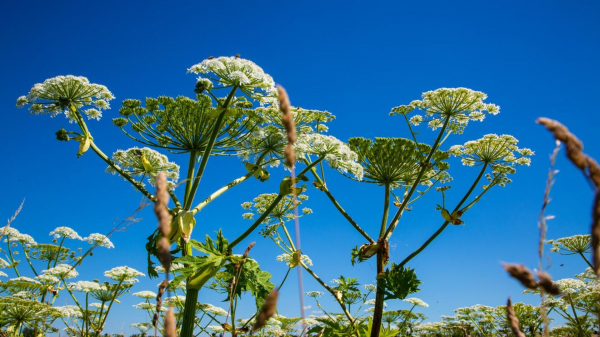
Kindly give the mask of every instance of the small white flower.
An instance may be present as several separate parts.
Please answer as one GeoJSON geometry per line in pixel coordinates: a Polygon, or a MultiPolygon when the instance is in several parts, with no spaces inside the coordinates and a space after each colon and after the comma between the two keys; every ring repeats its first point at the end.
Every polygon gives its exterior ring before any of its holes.
{"type": "Polygon", "coordinates": [[[91,291],[103,290],[105,287],[99,283],[87,281],[77,281],[77,282],[69,284],[69,289],[76,291],[78,291],[88,293],[91,291]]]}
{"type": "Polygon", "coordinates": [[[116,267],[108,271],[104,271],[104,276],[111,279],[121,282],[128,283],[133,283],[139,281],[135,277],[142,276],[146,275],[132,268],[125,266],[120,267],[116,267]]]}
{"type": "Polygon", "coordinates": [[[207,304],[201,304],[201,308],[202,310],[215,316],[227,316],[227,311],[219,307],[214,306],[210,304],[206,303],[207,304]]]}
{"type": "Polygon", "coordinates": [[[324,294],[323,292],[315,291],[308,291],[310,292],[306,292],[305,295],[309,297],[317,298],[323,295],[324,294]]]}
{"type": "MultiPolygon", "coordinates": [[[[126,150],[118,150],[113,154],[112,159],[121,169],[133,176],[147,177],[150,184],[153,186],[155,185],[155,178],[159,172],[163,172],[166,174],[170,189],[174,188],[176,183],[179,178],[179,165],[169,161],[167,156],[162,154],[157,151],[147,147],[141,148],[134,147],[126,150]]],[[[118,174],[110,165],[106,170],[107,173],[118,174]]]]}
{"type": "Polygon", "coordinates": [[[83,239],[83,241],[85,241],[89,243],[108,248],[114,248],[114,244],[110,241],[108,237],[102,234],[97,233],[93,233],[83,239]]]}
{"type": "Polygon", "coordinates": [[[62,226],[63,227],[57,227],[54,231],[50,232],[50,235],[54,237],[55,239],[66,238],[72,239],[83,240],[78,234],[77,232],[72,229],[71,228],[62,226]]]}
{"type": "MultiPolygon", "coordinates": [[[[280,262],[286,262],[289,266],[292,261],[293,257],[292,254],[285,253],[278,256],[277,256],[276,260],[280,262]]],[[[311,260],[307,255],[303,254],[301,254],[301,259],[306,265],[311,266],[313,265],[311,260]]]]}
{"type": "Polygon", "coordinates": [[[60,278],[67,279],[75,278],[79,275],[77,271],[71,266],[67,264],[60,264],[48,270],[43,270],[42,273],[60,278]]]}
{"type": "Polygon", "coordinates": [[[425,307],[429,307],[429,305],[425,302],[418,298],[412,297],[414,298],[408,298],[404,299],[404,301],[414,305],[416,306],[425,307]]]}
{"type": "Polygon", "coordinates": [[[141,291],[133,294],[133,296],[134,296],[146,299],[151,299],[156,298],[157,294],[151,291],[141,291]]]}

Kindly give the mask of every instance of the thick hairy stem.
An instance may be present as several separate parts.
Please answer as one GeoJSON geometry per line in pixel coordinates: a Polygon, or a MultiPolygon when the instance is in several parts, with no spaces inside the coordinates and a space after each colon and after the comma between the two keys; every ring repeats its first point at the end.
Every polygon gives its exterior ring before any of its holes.
{"type": "Polygon", "coordinates": [[[192,337],[195,324],[196,312],[196,306],[198,295],[199,289],[187,289],[186,297],[183,314],[184,315],[180,337],[192,337]]]}
{"type": "MultiPolygon", "coordinates": [[[[378,285],[377,288],[375,306],[373,316],[372,326],[371,331],[371,337],[378,337],[380,333],[381,326],[384,302],[384,288],[378,285]]],[[[384,274],[384,269],[385,263],[383,253],[381,249],[377,253],[377,275],[378,277],[384,274]]]]}

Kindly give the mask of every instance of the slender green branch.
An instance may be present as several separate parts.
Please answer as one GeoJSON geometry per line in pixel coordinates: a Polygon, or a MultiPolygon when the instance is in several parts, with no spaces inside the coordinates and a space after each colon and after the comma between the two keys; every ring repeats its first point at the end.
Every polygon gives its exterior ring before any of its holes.
{"type": "Polygon", "coordinates": [[[95,143],[94,141],[91,141],[90,146],[95,153],[104,161],[124,178],[128,181],[147,198],[152,201],[155,201],[155,197],[148,191],[142,186],[142,184],[133,179],[129,174],[124,171],[104,154],[95,143]]]}
{"type": "Polygon", "coordinates": [[[195,150],[191,150],[190,153],[187,172],[185,188],[184,199],[184,205],[186,204],[186,200],[188,200],[190,196],[193,180],[195,170],[196,156],[197,158],[196,152],[195,150]]]}
{"type": "Polygon", "coordinates": [[[411,188],[407,195],[405,196],[401,205],[398,211],[397,211],[383,237],[388,240],[398,223],[408,202],[420,183],[422,177],[429,166],[430,161],[433,155],[439,146],[440,140],[443,134],[447,127],[450,120],[450,116],[447,116],[442,128],[439,133],[426,159],[421,165],[422,167],[411,188]]]}
{"type": "Polygon", "coordinates": [[[381,227],[379,235],[380,238],[382,238],[385,232],[387,226],[387,222],[389,213],[390,197],[390,185],[385,183],[384,209],[383,212],[381,227]]]}
{"type": "Polygon", "coordinates": [[[105,322],[107,318],[111,308],[116,298],[119,291],[120,286],[122,285],[123,281],[119,281],[119,282],[116,288],[115,287],[115,292],[110,302],[106,311],[106,314],[99,327],[100,330],[103,330],[103,327],[105,322]]]}
{"type": "Polygon", "coordinates": [[[323,281],[302,261],[300,261],[300,263],[305,270],[322,286],[331,294],[342,309],[345,315],[349,320],[353,327],[355,327],[355,321],[343,302],[342,301],[340,297],[339,299],[334,290],[330,287],[323,281]]]}
{"type": "Polygon", "coordinates": [[[279,193],[278,195],[269,206],[263,214],[244,232],[240,236],[230,243],[228,248],[230,251],[238,244],[255,230],[264,220],[272,211],[283,198],[285,196],[279,193]]]}
{"type": "Polygon", "coordinates": [[[578,252],[579,254],[584,260],[588,265],[589,267],[593,269],[594,268],[592,264],[590,262],[585,256],[583,253],[579,252],[578,252]]]}
{"type": "MultiPolygon", "coordinates": [[[[449,223],[448,221],[445,221],[439,229],[429,238],[416,250],[404,259],[399,265],[403,266],[425,249],[434,239],[442,233],[449,223]]],[[[453,213],[461,209],[462,204],[465,202],[479,182],[483,175],[486,169],[488,164],[486,163],[483,167],[478,176],[468,191],[462,199],[457,205],[452,212],[453,213]]]]}
{"type": "MultiPolygon", "coordinates": [[[[225,192],[237,185],[245,181],[253,176],[255,172],[248,172],[248,173],[232,181],[213,193],[205,199],[192,210],[193,214],[196,214],[211,202],[225,192]]],[[[254,165],[260,165],[266,154],[266,152],[261,154],[254,165]]]]}
{"type": "MultiPolygon", "coordinates": [[[[25,248],[23,244],[23,249],[25,257],[33,272],[37,277],[38,275],[38,274],[33,266],[29,256],[26,249],[25,248]]],[[[43,300],[42,301],[43,303],[43,300]]]]}
{"type": "Polygon", "coordinates": [[[10,237],[11,236],[7,235],[6,238],[7,245],[10,259],[12,265],[18,278],[20,275],[18,271],[17,266],[14,259],[11,248],[10,237]]]}
{"type": "Polygon", "coordinates": [[[358,225],[342,207],[339,203],[334,197],[329,190],[324,184],[324,181],[320,178],[315,170],[310,170],[317,181],[317,183],[323,185],[323,191],[327,196],[336,208],[357,231],[371,243],[375,243],[375,241],[358,225]]]}

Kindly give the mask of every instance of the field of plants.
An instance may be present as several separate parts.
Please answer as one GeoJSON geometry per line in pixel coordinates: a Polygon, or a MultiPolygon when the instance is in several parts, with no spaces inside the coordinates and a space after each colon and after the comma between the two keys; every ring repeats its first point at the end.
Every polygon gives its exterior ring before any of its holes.
{"type": "MultiPolygon", "coordinates": [[[[372,111],[367,102],[379,97],[348,98],[365,120],[374,119],[393,126],[366,138],[361,119],[336,137],[336,114],[326,106],[306,107],[295,99],[293,79],[279,82],[260,61],[241,55],[207,56],[187,65],[174,58],[183,80],[195,79],[187,89],[168,83],[143,93],[133,84],[118,100],[110,88],[74,71],[66,76],[49,66],[44,77],[21,88],[14,112],[26,116],[41,134],[22,131],[23,139],[60,144],[59,153],[46,156],[33,150],[16,166],[59,167],[65,178],[48,173],[46,186],[39,186],[34,198],[62,199],[60,212],[77,215],[82,223],[71,226],[62,223],[47,233],[30,220],[43,222],[52,211],[48,205],[30,203],[29,198],[6,191],[4,197],[19,208],[2,207],[9,221],[0,230],[0,336],[121,336],[227,336],[354,336],[358,337],[411,336],[598,336],[600,325],[600,165],[584,151],[583,142],[561,122],[540,111],[535,121],[523,121],[525,133],[537,132],[552,151],[543,153],[510,134],[495,120],[508,113],[516,121],[519,112],[502,109],[495,93],[471,88],[436,84],[411,98],[408,89],[384,111],[372,111]],[[486,242],[486,250],[475,249],[467,254],[475,259],[487,255],[500,262],[496,265],[519,291],[510,293],[497,284],[480,284],[472,292],[502,294],[502,304],[477,303],[477,294],[467,298],[474,304],[447,312],[431,311],[437,304],[419,295],[432,290],[420,275],[436,275],[436,287],[450,298],[464,294],[444,286],[444,280],[476,279],[477,270],[442,273],[439,264],[419,262],[427,253],[441,261],[453,261],[452,254],[466,247],[470,241],[486,242]],[[536,188],[539,198],[534,201],[536,218],[518,219],[532,229],[513,242],[474,237],[467,229],[489,221],[514,222],[504,207],[525,207],[511,204],[511,196],[536,188]],[[568,212],[568,198],[583,204],[585,227],[566,224],[556,212],[568,212]],[[562,204],[555,209],[553,186],[563,179],[574,189],[589,187],[587,195],[557,196],[562,204]],[[118,220],[102,226],[86,215],[92,208],[118,220]],[[121,184],[89,189],[88,182],[108,175],[121,184]],[[528,241],[530,256],[503,254],[528,241]],[[457,242],[451,251],[441,251],[435,245],[449,236],[457,242]],[[536,162],[546,174],[519,179],[536,162]],[[58,130],[42,124],[52,118],[62,123],[58,130]],[[576,273],[564,278],[561,267],[565,264],[576,273]],[[560,162],[571,169],[566,175],[557,169],[560,162]],[[80,210],[70,200],[90,202],[80,210]],[[492,132],[481,133],[480,124],[492,132]]],[[[389,75],[367,71],[372,84],[356,72],[351,86],[370,86],[389,75]]],[[[593,139],[586,143],[593,152],[597,146],[593,139]]]]}

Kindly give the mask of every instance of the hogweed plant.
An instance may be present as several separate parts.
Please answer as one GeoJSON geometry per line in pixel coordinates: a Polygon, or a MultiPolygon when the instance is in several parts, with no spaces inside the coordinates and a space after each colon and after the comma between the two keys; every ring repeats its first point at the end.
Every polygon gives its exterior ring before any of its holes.
{"type": "MultiPolygon", "coordinates": [[[[499,106],[484,102],[487,97],[484,93],[464,88],[443,88],[424,93],[421,100],[393,108],[390,114],[406,120],[410,135],[406,138],[351,138],[347,143],[327,134],[329,124],[335,117],[330,112],[292,107],[287,100],[282,100],[281,112],[273,79],[254,63],[238,57],[211,57],[189,68],[188,73],[198,74],[193,97],[182,96],[124,100],[112,124],[141,146],[118,150],[110,157],[102,151],[88,124],[89,120],[99,120],[114,96],[107,88],[77,76],[59,76],[35,85],[28,94],[17,99],[17,107],[28,106],[33,114],[65,115],[74,126],[72,130],[60,129],[56,134],[57,140],[79,142],[77,157],[93,151],[107,166],[106,172],[120,176],[152,202],[158,201],[146,184],[155,185],[158,174],[164,172],[168,180],[168,193],[172,202],[164,206],[172,218],[169,230],[157,230],[148,237],[148,275],[158,277],[153,260],[166,250],[159,242],[168,242],[174,268],[164,271],[173,275],[168,287],[178,298],[169,302],[174,307],[179,334],[184,337],[207,332],[209,324],[220,324],[215,328],[235,336],[249,333],[252,319],[240,323],[235,313],[238,299],[246,292],[255,298],[257,312],[255,320],[261,320],[259,310],[274,287],[270,274],[260,269],[258,262],[249,256],[249,249],[242,255],[232,253],[238,245],[261,226],[260,234],[271,239],[282,251],[278,259],[286,264],[289,270],[302,267],[336,300],[343,316],[330,316],[347,334],[380,336],[384,316],[389,321],[395,314],[384,314],[384,300],[402,299],[418,290],[420,282],[408,264],[450,225],[464,224],[462,216],[493,187],[506,185],[518,166],[529,164],[533,151],[517,147],[517,139],[508,135],[488,135],[460,146],[445,147],[448,138],[454,134],[462,134],[470,123],[499,113],[499,106]],[[297,246],[290,233],[288,222],[313,212],[303,206],[310,177],[314,186],[326,194],[334,206],[367,241],[351,251],[352,263],[363,262],[376,255],[377,263],[377,284],[368,288],[375,295],[372,317],[367,325],[359,313],[352,313],[356,305],[367,301],[354,279],[341,277],[336,285],[329,285],[312,270],[312,262],[297,246]],[[276,184],[273,193],[262,194],[241,205],[247,212],[242,216],[251,223],[238,237],[228,241],[219,231],[215,240],[209,236],[202,242],[192,238],[199,212],[216,199],[236,186],[253,179],[268,183],[271,171],[283,162],[291,166],[291,173],[276,184]],[[434,190],[440,193],[441,204],[431,210],[441,212],[442,226],[415,251],[399,263],[386,268],[390,259],[388,242],[406,211],[425,194],[434,190]],[[379,228],[367,228],[358,224],[335,198],[325,178],[325,164],[354,181],[382,186],[383,193],[383,214],[379,228]],[[198,201],[197,194],[211,156],[235,157],[243,174],[198,201]],[[459,204],[447,206],[444,200],[450,186],[449,161],[451,156],[461,158],[463,164],[478,169],[459,204]],[[198,301],[198,291],[205,286],[223,294],[229,305],[224,321],[198,301]],[[420,142],[414,129],[424,124],[437,133],[432,144],[420,142]],[[485,176],[487,184],[479,186],[485,176]]],[[[409,311],[397,314],[405,321],[398,329],[405,330],[419,316],[409,311]]],[[[156,318],[151,302],[138,305],[156,318]]]]}
{"type": "Polygon", "coordinates": [[[102,282],[98,280],[88,281],[83,280],[75,281],[79,274],[76,269],[92,251],[96,247],[115,248],[108,236],[98,233],[93,233],[86,237],[82,237],[71,228],[62,226],[50,232],[52,243],[38,243],[29,235],[21,232],[12,226],[13,217],[7,226],[0,228],[0,238],[5,243],[5,247],[0,248],[0,268],[7,271],[0,271],[0,277],[7,278],[12,273],[15,277],[0,282],[0,328],[12,336],[20,336],[28,331],[36,337],[60,331],[55,326],[61,322],[65,325],[64,331],[70,336],[100,336],[112,307],[122,296],[128,292],[139,277],[145,275],[127,266],[117,267],[105,272],[104,277],[108,279],[102,282]],[[86,242],[92,246],[86,252],[80,248],[72,249],[73,242],[86,242]],[[73,304],[59,306],[57,301],[61,295],[68,295],[73,304]]]}

